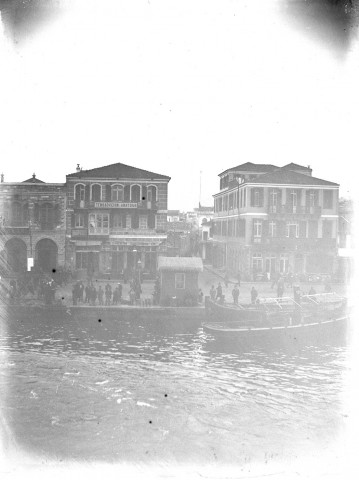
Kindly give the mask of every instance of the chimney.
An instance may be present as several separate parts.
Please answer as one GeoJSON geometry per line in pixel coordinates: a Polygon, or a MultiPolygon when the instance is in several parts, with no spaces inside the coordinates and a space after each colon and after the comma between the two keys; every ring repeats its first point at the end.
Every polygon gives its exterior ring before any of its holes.
{"type": "Polygon", "coordinates": [[[1,183],[4,183],[4,175],[5,174],[1,173],[1,183]]]}
{"type": "Polygon", "coordinates": [[[78,173],[81,171],[80,164],[77,164],[76,171],[78,173]]]}

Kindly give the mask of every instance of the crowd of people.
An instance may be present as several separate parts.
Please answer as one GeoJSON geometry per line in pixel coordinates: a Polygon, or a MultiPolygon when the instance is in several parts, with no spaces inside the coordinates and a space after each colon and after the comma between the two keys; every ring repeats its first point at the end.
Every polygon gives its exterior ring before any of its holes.
{"type": "MultiPolygon", "coordinates": [[[[223,288],[220,281],[217,286],[212,285],[209,294],[210,298],[213,302],[217,302],[224,305],[225,300],[225,296],[223,292],[223,288]]],[[[307,293],[302,292],[298,284],[290,284],[290,287],[293,288],[293,298],[296,303],[300,304],[303,295],[310,296],[314,296],[318,294],[312,285],[307,293]]],[[[276,298],[282,299],[286,288],[286,280],[284,276],[278,275],[272,283],[271,288],[277,287],[276,298]]],[[[225,287],[228,289],[229,283],[233,283],[234,286],[231,292],[234,305],[238,305],[240,294],[240,279],[238,282],[230,282],[227,273],[223,278],[225,287]]],[[[250,303],[257,306],[260,302],[258,290],[253,285],[250,291],[250,303]]],[[[329,293],[332,291],[330,283],[326,282],[324,286],[324,293],[329,293]]]]}

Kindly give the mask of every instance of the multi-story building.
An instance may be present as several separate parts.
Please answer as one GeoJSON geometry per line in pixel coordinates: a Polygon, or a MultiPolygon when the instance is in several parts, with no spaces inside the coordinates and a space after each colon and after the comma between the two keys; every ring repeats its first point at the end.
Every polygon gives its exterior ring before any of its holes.
{"type": "Polygon", "coordinates": [[[120,163],[110,165],[89,170],[81,170],[78,164],[76,172],[66,176],[67,202],[67,260],[70,265],[75,265],[76,270],[85,274],[101,274],[108,273],[117,278],[122,274],[130,276],[139,267],[145,273],[154,275],[156,271],[158,254],[164,251],[166,241],[168,186],[170,177],[125,165],[120,163]]]}
{"type": "Polygon", "coordinates": [[[298,165],[292,163],[280,168],[273,165],[263,164],[255,164],[248,162],[220,173],[220,192],[214,195],[215,212],[214,217],[214,236],[213,265],[237,274],[239,270],[245,278],[257,278],[267,273],[333,273],[337,256],[338,208],[338,184],[313,177],[311,168],[298,165]]]}
{"type": "Polygon", "coordinates": [[[5,177],[1,176],[0,190],[0,214],[1,218],[0,247],[0,262],[3,274],[22,273],[34,267],[48,273],[65,263],[65,185],[60,183],[46,183],[40,180],[33,173],[33,177],[22,182],[3,182],[5,177]]]}

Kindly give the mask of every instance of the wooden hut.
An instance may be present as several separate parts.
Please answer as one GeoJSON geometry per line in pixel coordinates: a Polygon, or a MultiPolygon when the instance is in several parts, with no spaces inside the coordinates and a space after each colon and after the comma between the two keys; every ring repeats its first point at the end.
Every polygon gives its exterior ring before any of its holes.
{"type": "Polygon", "coordinates": [[[158,269],[160,273],[160,301],[161,305],[174,305],[178,306],[187,305],[196,305],[198,300],[198,295],[199,291],[198,284],[198,273],[203,271],[203,266],[202,259],[197,257],[159,257],[158,262],[158,269]]]}

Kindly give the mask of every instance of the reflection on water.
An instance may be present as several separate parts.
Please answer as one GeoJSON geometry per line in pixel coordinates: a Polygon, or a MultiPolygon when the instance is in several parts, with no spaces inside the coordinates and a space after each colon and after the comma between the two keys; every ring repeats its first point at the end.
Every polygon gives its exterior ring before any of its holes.
{"type": "Polygon", "coordinates": [[[163,321],[144,326],[137,322],[82,322],[66,319],[62,322],[29,320],[25,321],[8,321],[5,335],[1,341],[1,387],[6,386],[6,396],[2,400],[4,414],[17,442],[27,450],[61,459],[149,462],[154,461],[244,463],[294,457],[318,448],[326,449],[335,438],[342,424],[341,404],[342,378],[346,360],[346,348],[341,342],[319,346],[303,346],[290,349],[261,346],[255,349],[232,341],[216,340],[196,327],[188,329],[170,327],[163,321]]]}

